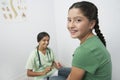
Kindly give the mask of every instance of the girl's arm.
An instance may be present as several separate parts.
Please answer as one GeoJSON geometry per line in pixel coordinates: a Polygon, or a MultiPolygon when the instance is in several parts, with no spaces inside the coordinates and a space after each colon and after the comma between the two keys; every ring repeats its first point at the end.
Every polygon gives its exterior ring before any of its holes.
{"type": "Polygon", "coordinates": [[[82,80],[83,76],[84,76],[85,72],[84,70],[76,67],[72,67],[71,73],[69,75],[67,79],[68,80],[82,80]]]}

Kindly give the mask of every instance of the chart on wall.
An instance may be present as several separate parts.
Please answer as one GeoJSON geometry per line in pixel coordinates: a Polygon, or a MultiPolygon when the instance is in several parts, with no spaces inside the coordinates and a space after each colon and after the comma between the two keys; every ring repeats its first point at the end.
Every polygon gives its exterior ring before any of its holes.
{"type": "Polygon", "coordinates": [[[0,21],[6,21],[10,20],[8,21],[19,20],[23,20],[27,18],[26,10],[27,10],[26,0],[0,0],[0,21]]]}

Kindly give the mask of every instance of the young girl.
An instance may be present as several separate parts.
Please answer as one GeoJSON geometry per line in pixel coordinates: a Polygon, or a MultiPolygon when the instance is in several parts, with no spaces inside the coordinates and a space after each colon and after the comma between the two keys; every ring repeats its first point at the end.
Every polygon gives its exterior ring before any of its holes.
{"type": "Polygon", "coordinates": [[[38,34],[37,39],[38,45],[32,52],[28,59],[26,66],[27,71],[27,75],[31,77],[34,77],[34,80],[48,80],[49,76],[53,75],[57,70],[56,71],[56,67],[58,70],[61,66],[61,64],[55,62],[55,59],[52,49],[51,49],[48,47],[47,47],[49,43],[50,38],[49,34],[45,32],[42,32],[38,34]]]}
{"type": "Polygon", "coordinates": [[[103,35],[100,30],[99,27],[98,14],[98,10],[96,6],[93,3],[85,1],[81,1],[83,2],[78,2],[73,4],[69,9],[68,14],[68,29],[70,33],[72,38],[76,38],[80,40],[80,46],[75,50],[72,62],[72,68],[70,73],[67,79],[68,80],[111,80],[111,60],[110,55],[106,48],[106,42],[103,35]],[[96,34],[96,36],[93,32],[93,28],[95,30],[96,34]]]}

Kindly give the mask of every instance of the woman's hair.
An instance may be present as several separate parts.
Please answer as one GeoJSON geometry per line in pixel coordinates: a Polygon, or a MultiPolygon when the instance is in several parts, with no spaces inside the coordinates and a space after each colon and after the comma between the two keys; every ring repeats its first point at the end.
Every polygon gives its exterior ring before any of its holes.
{"type": "Polygon", "coordinates": [[[95,26],[94,27],[95,31],[97,35],[104,45],[105,46],[106,46],[106,42],[103,35],[100,30],[99,27],[98,13],[98,9],[97,8],[93,3],[87,1],[83,1],[81,2],[77,2],[72,5],[69,9],[69,10],[73,8],[78,8],[82,11],[84,16],[85,16],[90,20],[95,20],[96,22],[95,26]]]}
{"type": "Polygon", "coordinates": [[[48,36],[50,38],[49,34],[46,32],[40,32],[37,36],[37,42],[41,41],[42,38],[46,36],[48,36]]]}

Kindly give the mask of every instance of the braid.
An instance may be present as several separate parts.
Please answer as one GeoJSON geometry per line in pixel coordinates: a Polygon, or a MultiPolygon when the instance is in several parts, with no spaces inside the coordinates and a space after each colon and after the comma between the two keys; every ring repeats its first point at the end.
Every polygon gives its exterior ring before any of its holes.
{"type": "Polygon", "coordinates": [[[98,22],[98,18],[96,21],[96,24],[94,28],[97,35],[104,45],[106,48],[106,42],[103,35],[100,30],[99,27],[98,22]]]}
{"type": "Polygon", "coordinates": [[[98,10],[96,6],[92,3],[90,2],[83,1],[81,2],[77,2],[72,5],[69,9],[69,10],[73,8],[77,8],[81,10],[82,10],[82,11],[84,15],[85,16],[90,20],[96,20],[96,23],[94,27],[96,33],[99,38],[104,45],[105,46],[106,46],[106,42],[104,38],[104,37],[99,28],[99,27],[98,23],[99,25],[98,17],[98,10]]]}

